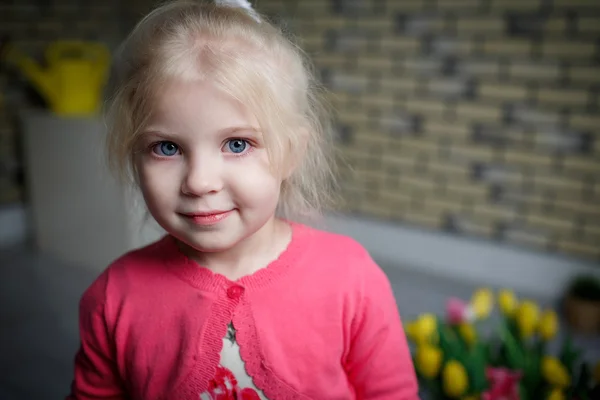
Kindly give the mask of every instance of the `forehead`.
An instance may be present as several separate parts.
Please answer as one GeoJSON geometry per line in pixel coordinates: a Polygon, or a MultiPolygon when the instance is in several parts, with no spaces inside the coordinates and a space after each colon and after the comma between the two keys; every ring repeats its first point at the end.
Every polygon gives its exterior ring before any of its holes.
{"type": "Polygon", "coordinates": [[[220,130],[229,126],[246,125],[252,126],[258,130],[259,126],[257,119],[242,103],[207,81],[191,81],[175,80],[168,83],[155,94],[154,107],[150,121],[150,125],[157,124],[166,125],[170,128],[180,128],[184,130],[220,130]]]}

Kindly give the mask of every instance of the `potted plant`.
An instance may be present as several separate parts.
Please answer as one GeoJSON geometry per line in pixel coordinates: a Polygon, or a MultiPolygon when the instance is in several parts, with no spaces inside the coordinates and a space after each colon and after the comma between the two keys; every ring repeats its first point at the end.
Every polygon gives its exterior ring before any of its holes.
{"type": "Polygon", "coordinates": [[[600,362],[586,359],[567,334],[557,351],[549,351],[553,346],[548,346],[557,336],[560,327],[557,313],[551,309],[542,309],[533,301],[517,298],[511,290],[503,289],[495,296],[490,289],[479,289],[473,295],[470,301],[454,298],[447,299],[445,316],[424,313],[406,324],[405,329],[412,347],[413,360],[419,381],[423,399],[434,400],[589,400],[600,398],[600,362]],[[496,297],[501,315],[500,321],[490,333],[484,335],[479,326],[493,310],[496,297]]]}
{"type": "Polygon", "coordinates": [[[596,334],[600,333],[600,279],[590,275],[583,275],[574,279],[569,286],[566,292],[564,303],[564,309],[565,317],[569,325],[576,331],[585,334],[596,334]]]}

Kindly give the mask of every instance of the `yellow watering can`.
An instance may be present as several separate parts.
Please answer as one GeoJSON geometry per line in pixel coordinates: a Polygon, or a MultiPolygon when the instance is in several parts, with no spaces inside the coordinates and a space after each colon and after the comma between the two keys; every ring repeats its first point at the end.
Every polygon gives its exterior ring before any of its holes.
{"type": "Polygon", "coordinates": [[[98,43],[75,41],[57,41],[48,46],[45,53],[47,66],[43,67],[27,56],[18,51],[14,46],[7,42],[0,46],[0,52],[7,61],[15,65],[32,84],[47,102],[53,112],[62,116],[78,116],[95,114],[99,110],[110,62],[110,53],[107,47],[98,43]]]}

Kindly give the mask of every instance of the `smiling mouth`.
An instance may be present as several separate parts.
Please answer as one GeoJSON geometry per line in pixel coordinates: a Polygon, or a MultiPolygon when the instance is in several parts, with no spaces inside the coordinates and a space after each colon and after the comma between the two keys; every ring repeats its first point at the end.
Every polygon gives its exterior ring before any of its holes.
{"type": "Polygon", "coordinates": [[[214,225],[228,217],[234,210],[230,210],[228,211],[218,211],[203,213],[183,214],[179,214],[191,222],[198,225],[214,225]]]}

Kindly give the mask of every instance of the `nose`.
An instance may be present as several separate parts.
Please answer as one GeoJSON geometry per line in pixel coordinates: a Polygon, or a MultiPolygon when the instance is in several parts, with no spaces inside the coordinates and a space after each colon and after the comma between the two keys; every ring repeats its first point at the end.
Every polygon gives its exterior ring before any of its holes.
{"type": "Polygon", "coordinates": [[[211,193],[215,193],[219,191],[223,188],[223,184],[221,163],[218,158],[214,158],[206,155],[203,157],[199,157],[188,159],[185,176],[183,180],[181,190],[183,194],[191,196],[202,196],[211,193]]]}

